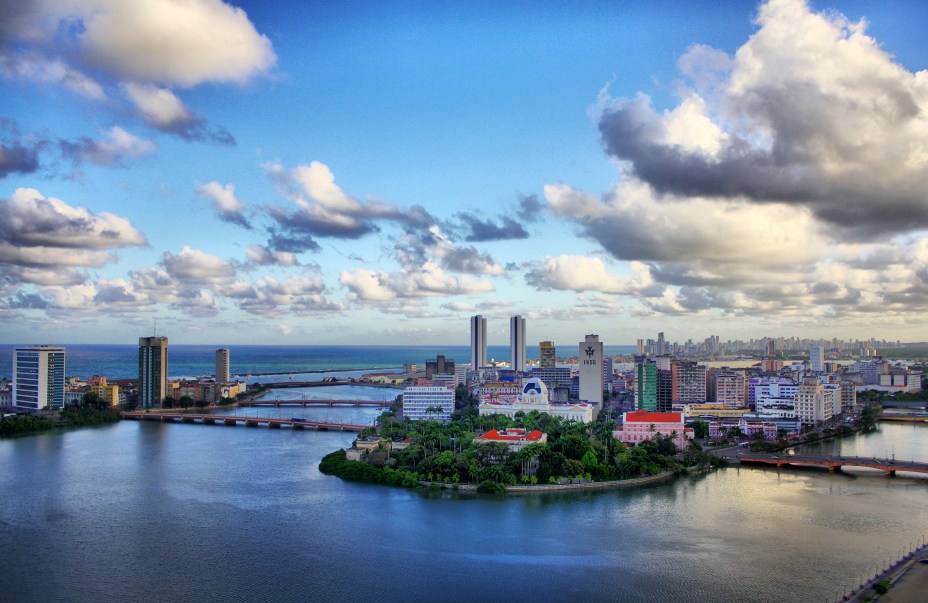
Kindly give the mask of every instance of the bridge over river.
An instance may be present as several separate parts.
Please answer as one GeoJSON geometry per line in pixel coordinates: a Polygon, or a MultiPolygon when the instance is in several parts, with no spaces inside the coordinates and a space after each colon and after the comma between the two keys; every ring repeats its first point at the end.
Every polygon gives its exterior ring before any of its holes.
{"type": "Polygon", "coordinates": [[[272,417],[239,416],[222,414],[202,414],[171,412],[126,411],[121,413],[122,418],[144,421],[175,422],[206,425],[224,425],[231,426],[244,425],[248,427],[266,426],[270,428],[279,428],[286,426],[296,429],[314,428],[318,430],[347,431],[360,432],[372,425],[339,423],[297,418],[287,419],[272,417]]]}
{"type": "Polygon", "coordinates": [[[239,407],[254,406],[271,406],[275,407],[290,406],[327,406],[329,407],[340,406],[389,408],[393,402],[364,400],[328,399],[274,399],[272,400],[259,400],[241,401],[237,403],[239,407]]]}
{"type": "Polygon", "coordinates": [[[860,467],[874,469],[882,471],[888,476],[892,476],[899,472],[928,474],[928,463],[879,458],[838,456],[827,457],[823,456],[756,453],[750,452],[738,451],[733,454],[723,455],[727,458],[738,461],[742,464],[763,464],[774,465],[778,467],[809,466],[825,467],[832,471],[839,471],[845,467],[860,467]]]}

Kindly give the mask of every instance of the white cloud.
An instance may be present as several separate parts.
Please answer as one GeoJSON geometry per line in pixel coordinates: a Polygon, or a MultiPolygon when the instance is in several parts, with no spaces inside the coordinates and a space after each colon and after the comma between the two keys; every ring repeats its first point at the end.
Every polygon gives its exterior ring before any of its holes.
{"type": "Polygon", "coordinates": [[[80,17],[83,28],[77,39],[85,61],[110,71],[121,79],[152,82],[189,87],[205,82],[232,82],[241,84],[273,67],[276,59],[270,40],[257,32],[244,11],[217,0],[134,0],[128,3],[121,0],[82,1],[78,3],[65,3],[67,12],[80,17]]]}
{"type": "Polygon", "coordinates": [[[146,123],[157,129],[168,131],[179,131],[188,129],[199,121],[171,90],[152,85],[133,83],[127,83],[124,88],[130,99],[135,103],[146,123]]]}
{"type": "Polygon", "coordinates": [[[226,282],[235,276],[235,270],[231,264],[211,254],[185,246],[177,255],[164,251],[162,262],[169,275],[182,281],[189,281],[199,283],[219,283],[226,282]]]}

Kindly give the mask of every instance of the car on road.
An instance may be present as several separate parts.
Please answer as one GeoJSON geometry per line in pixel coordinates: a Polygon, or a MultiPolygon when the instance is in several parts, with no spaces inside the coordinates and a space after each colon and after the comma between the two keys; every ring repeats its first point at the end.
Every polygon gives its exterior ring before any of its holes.
{"type": "Polygon", "coordinates": [[[295,417],[290,419],[293,422],[306,422],[307,420],[308,419],[302,418],[297,418],[295,417]]]}

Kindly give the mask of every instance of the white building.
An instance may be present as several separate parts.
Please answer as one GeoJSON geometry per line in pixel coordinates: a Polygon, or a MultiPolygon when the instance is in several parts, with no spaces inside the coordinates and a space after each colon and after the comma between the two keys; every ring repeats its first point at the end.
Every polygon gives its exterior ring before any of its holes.
{"type": "Polygon", "coordinates": [[[403,412],[403,417],[412,421],[429,420],[447,421],[451,419],[454,411],[455,391],[446,387],[431,385],[423,385],[421,386],[411,386],[404,389],[402,406],[403,412]]]}
{"type": "Polygon", "coordinates": [[[510,318],[510,352],[511,368],[516,371],[525,372],[526,350],[526,321],[524,317],[517,315],[510,318]]]}
{"type": "Polygon", "coordinates": [[[486,319],[479,314],[470,318],[470,344],[471,348],[470,357],[470,363],[474,370],[480,370],[487,365],[487,324],[486,319]]]}
{"type": "Polygon", "coordinates": [[[584,341],[579,343],[579,379],[580,383],[579,398],[594,405],[597,411],[602,407],[604,386],[603,379],[603,344],[599,340],[598,335],[588,334],[584,341]]]}
{"type": "Polygon", "coordinates": [[[520,395],[507,398],[489,398],[481,401],[478,408],[480,416],[499,414],[512,418],[519,412],[529,413],[533,411],[561,417],[565,419],[586,423],[593,421],[594,417],[594,408],[592,404],[582,402],[566,403],[555,403],[550,401],[548,389],[544,382],[538,377],[533,377],[523,381],[520,395]]]}
{"type": "Polygon", "coordinates": [[[63,408],[65,401],[65,348],[49,346],[30,346],[15,349],[13,363],[13,382],[11,399],[14,407],[34,410],[63,408]]]}
{"type": "Polygon", "coordinates": [[[821,372],[825,371],[824,354],[824,347],[820,346],[812,346],[810,349],[810,368],[812,371],[821,372]]]}

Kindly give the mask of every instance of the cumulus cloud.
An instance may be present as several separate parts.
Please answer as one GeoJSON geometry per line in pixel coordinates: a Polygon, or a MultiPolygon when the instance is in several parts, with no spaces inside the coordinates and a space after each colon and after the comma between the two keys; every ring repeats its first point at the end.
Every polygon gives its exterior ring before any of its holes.
{"type": "Polygon", "coordinates": [[[106,166],[118,166],[125,165],[127,161],[142,158],[156,152],[157,146],[153,141],[145,140],[136,136],[117,126],[113,126],[102,138],[94,139],[87,137],[82,137],[75,141],[60,141],[59,145],[63,154],[77,163],[88,161],[97,165],[106,166]]]}
{"type": "Polygon", "coordinates": [[[205,121],[192,113],[171,90],[157,86],[133,83],[127,83],[125,87],[127,95],[137,107],[143,119],[149,126],[167,133],[174,134],[186,140],[210,141],[225,145],[235,145],[235,139],[222,127],[206,125],[205,121]]]}
{"type": "Polygon", "coordinates": [[[82,96],[96,100],[106,99],[106,88],[121,84],[143,119],[151,127],[187,139],[234,145],[233,137],[221,127],[211,126],[183,105],[171,87],[189,88],[206,82],[243,84],[256,77],[268,74],[275,64],[276,57],[269,39],[257,32],[244,11],[217,0],[141,0],[130,2],[115,0],[84,0],[78,1],[36,0],[5,8],[0,33],[0,75],[21,80],[57,82],[82,96]],[[100,81],[90,78],[86,73],[93,73],[100,81]]]}
{"type": "Polygon", "coordinates": [[[233,184],[222,185],[215,180],[205,184],[196,186],[197,194],[212,201],[214,208],[221,220],[238,225],[250,230],[251,226],[247,219],[243,214],[245,207],[235,196],[233,184]]]}
{"type": "Polygon", "coordinates": [[[295,253],[280,251],[276,251],[259,244],[251,244],[246,248],[245,252],[249,262],[259,266],[277,265],[284,266],[297,266],[301,265],[295,253]]]}
{"type": "Polygon", "coordinates": [[[670,111],[658,112],[647,95],[611,102],[603,111],[598,124],[606,150],[627,165],[628,172],[648,184],[658,193],[723,201],[743,200],[752,204],[789,204],[812,212],[817,219],[857,236],[870,238],[923,228],[928,220],[928,74],[907,72],[866,33],[864,22],[852,23],[836,13],[814,13],[803,0],[771,0],[760,7],[757,19],[758,30],[729,60],[700,45],[679,63],[692,80],[680,104],[670,111]]]}
{"type": "Polygon", "coordinates": [[[328,166],[318,161],[314,161],[307,165],[300,165],[288,172],[280,163],[272,162],[265,165],[266,174],[296,206],[296,210],[273,207],[268,208],[270,215],[276,221],[285,241],[292,238],[310,240],[314,237],[345,239],[357,239],[380,230],[378,222],[395,223],[406,229],[425,229],[436,221],[422,206],[403,207],[376,201],[363,202],[347,194],[336,184],[334,175],[328,166]]]}
{"type": "Polygon", "coordinates": [[[408,268],[396,272],[376,271],[360,268],[340,272],[340,283],[349,289],[349,299],[360,302],[377,302],[390,301],[400,298],[413,298],[437,296],[476,294],[489,292],[493,290],[492,284],[488,281],[463,275],[459,277],[447,274],[436,264],[428,262],[417,269],[408,268]]]}
{"type": "Polygon", "coordinates": [[[200,283],[220,283],[225,282],[235,275],[235,269],[230,263],[211,254],[185,246],[177,255],[165,251],[161,262],[169,275],[181,281],[200,283]]]}
{"type": "Polygon", "coordinates": [[[59,59],[53,59],[47,58],[35,52],[27,51],[16,53],[0,48],[0,75],[8,79],[24,80],[30,82],[50,82],[59,84],[80,96],[94,100],[103,100],[106,96],[101,85],[78,69],[59,59]]]}
{"type": "Polygon", "coordinates": [[[18,283],[31,283],[43,285],[76,285],[85,279],[79,269],[105,265],[114,259],[113,250],[124,247],[148,245],[145,237],[127,219],[105,212],[94,214],[84,207],[73,207],[54,197],[46,198],[36,189],[20,188],[7,200],[0,200],[0,274],[18,283]]]}
{"type": "Polygon", "coordinates": [[[260,315],[279,315],[285,311],[300,315],[322,312],[336,312],[344,309],[343,305],[328,301],[323,294],[326,288],[321,278],[315,277],[295,277],[281,281],[267,276],[255,283],[255,295],[240,302],[239,306],[247,312],[260,315]]]}

